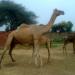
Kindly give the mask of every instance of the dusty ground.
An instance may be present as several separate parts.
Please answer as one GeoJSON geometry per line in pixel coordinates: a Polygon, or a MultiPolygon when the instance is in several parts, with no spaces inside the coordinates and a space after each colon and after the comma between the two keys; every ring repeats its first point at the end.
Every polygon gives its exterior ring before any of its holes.
{"type": "Polygon", "coordinates": [[[0,69],[0,75],[75,75],[75,55],[72,54],[72,46],[70,45],[69,44],[67,50],[68,54],[67,57],[64,53],[64,56],[62,52],[62,48],[61,46],[56,48],[52,48],[51,51],[51,63],[48,64],[46,63],[47,59],[47,50],[44,48],[43,48],[40,50],[41,54],[42,59],[43,57],[43,62],[44,66],[40,68],[37,68],[32,62],[31,64],[32,59],[31,54],[32,54],[32,50],[31,49],[23,50],[25,49],[20,49],[18,50],[14,49],[13,54],[13,55],[16,60],[16,62],[14,63],[12,63],[8,55],[6,53],[5,58],[3,61],[2,65],[2,69],[0,69]]]}

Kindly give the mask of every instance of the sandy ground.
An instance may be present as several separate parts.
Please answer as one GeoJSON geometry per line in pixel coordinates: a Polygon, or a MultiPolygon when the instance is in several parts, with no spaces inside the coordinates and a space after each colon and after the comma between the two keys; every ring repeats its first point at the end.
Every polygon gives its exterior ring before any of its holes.
{"type": "Polygon", "coordinates": [[[72,53],[73,49],[71,45],[68,45],[67,50],[67,57],[66,54],[63,54],[62,48],[61,46],[56,48],[52,48],[51,51],[51,62],[47,64],[46,61],[47,63],[47,50],[45,48],[41,48],[40,51],[41,56],[43,59],[43,66],[39,68],[37,68],[32,62],[31,64],[32,60],[32,49],[26,49],[28,50],[21,49],[17,50],[19,49],[14,49],[13,54],[13,56],[16,60],[16,62],[12,63],[14,62],[11,62],[9,55],[6,53],[5,57],[2,63],[2,69],[0,69],[0,75],[75,75],[75,55],[72,53]]]}

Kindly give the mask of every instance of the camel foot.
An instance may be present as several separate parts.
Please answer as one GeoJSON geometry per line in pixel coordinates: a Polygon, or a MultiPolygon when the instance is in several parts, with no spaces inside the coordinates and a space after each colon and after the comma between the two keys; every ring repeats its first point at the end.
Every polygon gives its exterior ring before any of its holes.
{"type": "Polygon", "coordinates": [[[40,64],[39,64],[35,66],[38,68],[39,68],[43,66],[43,63],[42,65],[40,64]]]}
{"type": "Polygon", "coordinates": [[[12,62],[16,62],[17,61],[13,59],[12,62]]]}
{"type": "Polygon", "coordinates": [[[39,63],[35,63],[35,66],[38,67],[42,67],[43,65],[42,61],[37,62],[39,63]]]}

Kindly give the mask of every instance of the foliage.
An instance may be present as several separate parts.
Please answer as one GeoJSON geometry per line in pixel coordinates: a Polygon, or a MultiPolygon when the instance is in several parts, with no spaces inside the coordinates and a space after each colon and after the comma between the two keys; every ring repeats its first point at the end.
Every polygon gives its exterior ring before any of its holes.
{"type": "Polygon", "coordinates": [[[52,30],[52,32],[58,32],[56,31],[63,32],[71,32],[72,30],[73,25],[71,21],[65,22],[64,20],[63,22],[53,25],[52,30]]]}
{"type": "Polygon", "coordinates": [[[3,26],[3,24],[6,25],[6,29],[7,31],[16,29],[18,25],[19,26],[21,23],[32,24],[36,23],[36,19],[37,17],[33,12],[25,10],[27,9],[25,8],[19,4],[13,3],[15,2],[10,1],[6,0],[8,1],[2,0],[4,1],[0,1],[0,26],[3,26]]]}

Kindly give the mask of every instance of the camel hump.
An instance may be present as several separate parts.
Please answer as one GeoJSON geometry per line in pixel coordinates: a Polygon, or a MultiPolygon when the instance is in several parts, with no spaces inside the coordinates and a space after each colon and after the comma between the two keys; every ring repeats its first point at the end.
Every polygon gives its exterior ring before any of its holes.
{"type": "Polygon", "coordinates": [[[28,28],[29,26],[29,25],[22,23],[24,24],[22,24],[16,29],[25,28],[23,27],[28,28]]]}

